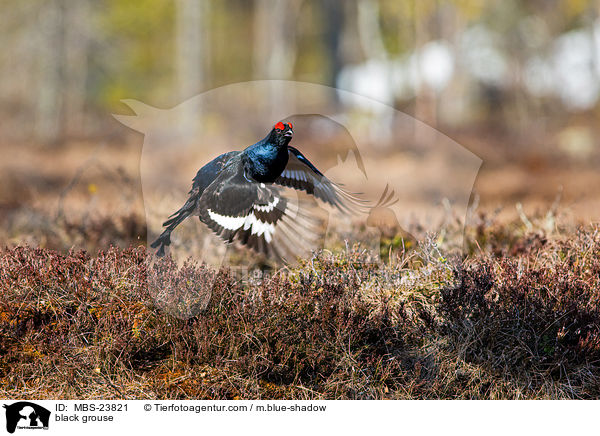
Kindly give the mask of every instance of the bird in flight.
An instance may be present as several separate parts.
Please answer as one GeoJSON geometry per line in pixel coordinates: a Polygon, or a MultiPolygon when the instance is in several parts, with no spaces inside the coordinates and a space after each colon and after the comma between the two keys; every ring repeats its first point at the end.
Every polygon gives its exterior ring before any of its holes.
{"type": "Polygon", "coordinates": [[[284,260],[295,255],[314,240],[317,226],[313,216],[298,203],[291,202],[281,191],[289,188],[307,193],[345,213],[351,212],[361,201],[327,178],[297,149],[289,145],[293,135],[292,123],[278,122],[263,139],[241,151],[233,151],[222,154],[201,168],[194,178],[187,202],[163,223],[164,231],[150,246],[157,249],[157,256],[161,257],[171,242],[171,232],[188,217],[197,215],[210,229],[228,243],[236,241],[256,252],[284,260]]]}

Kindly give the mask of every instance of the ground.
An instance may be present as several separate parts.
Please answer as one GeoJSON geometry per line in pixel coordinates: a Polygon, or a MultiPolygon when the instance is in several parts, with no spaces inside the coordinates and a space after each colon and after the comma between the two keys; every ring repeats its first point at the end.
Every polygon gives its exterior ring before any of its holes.
{"type": "MultiPolygon", "coordinates": [[[[64,146],[59,154],[48,148],[7,145],[4,151],[13,158],[2,161],[0,283],[0,396],[12,398],[284,399],[549,398],[598,398],[600,382],[600,231],[593,219],[600,193],[586,188],[598,183],[593,159],[573,167],[558,158],[532,158],[509,162],[488,157],[474,186],[479,201],[466,223],[448,221],[442,233],[415,240],[394,233],[380,240],[381,262],[376,262],[360,247],[367,229],[356,228],[354,234],[292,267],[264,263],[262,273],[251,271],[248,276],[233,268],[213,269],[193,260],[182,266],[169,259],[153,263],[146,248],[146,223],[138,171],[141,141],[138,136],[123,144],[76,143],[64,146]],[[453,238],[464,231],[463,252],[456,254],[453,238]]],[[[468,133],[459,142],[470,144],[468,133]]]]}

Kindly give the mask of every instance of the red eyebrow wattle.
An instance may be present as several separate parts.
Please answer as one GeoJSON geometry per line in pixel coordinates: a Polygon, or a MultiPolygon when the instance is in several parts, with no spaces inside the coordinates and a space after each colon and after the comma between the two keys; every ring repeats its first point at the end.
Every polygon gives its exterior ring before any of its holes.
{"type": "Polygon", "coordinates": [[[293,127],[291,122],[288,122],[287,125],[291,128],[289,129],[293,129],[293,127]]]}
{"type": "Polygon", "coordinates": [[[275,129],[282,130],[285,128],[284,124],[282,122],[278,122],[274,127],[275,129]]]}

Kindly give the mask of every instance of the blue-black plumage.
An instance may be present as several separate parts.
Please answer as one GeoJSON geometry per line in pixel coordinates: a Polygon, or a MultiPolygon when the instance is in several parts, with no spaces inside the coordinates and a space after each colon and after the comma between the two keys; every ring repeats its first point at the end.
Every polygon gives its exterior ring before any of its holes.
{"type": "Polygon", "coordinates": [[[282,258],[295,254],[300,246],[311,239],[310,232],[315,230],[312,218],[281,195],[281,186],[303,191],[343,211],[350,211],[347,201],[356,203],[354,198],[328,179],[297,149],[289,145],[293,135],[292,123],[278,122],[265,138],[241,151],[233,151],[220,155],[201,168],[194,178],[187,202],[163,224],[165,230],[151,245],[157,252],[158,257],[164,255],[166,247],[171,243],[170,236],[175,227],[190,215],[198,215],[201,221],[228,243],[236,240],[258,252],[282,258]]]}

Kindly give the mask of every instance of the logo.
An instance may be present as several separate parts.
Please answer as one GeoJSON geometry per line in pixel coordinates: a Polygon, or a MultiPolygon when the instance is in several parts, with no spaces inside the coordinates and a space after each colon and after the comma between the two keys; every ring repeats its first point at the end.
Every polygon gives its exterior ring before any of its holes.
{"type": "Polygon", "coordinates": [[[22,401],[8,405],[4,405],[6,417],[6,428],[9,433],[14,433],[16,429],[48,429],[49,421],[51,412],[43,407],[31,402],[22,401]]]}
{"type": "MultiPolygon", "coordinates": [[[[463,251],[464,225],[474,209],[469,206],[476,176],[482,163],[480,158],[434,128],[383,103],[343,90],[302,82],[265,80],[231,84],[199,94],[170,109],[159,109],[134,100],[122,100],[135,115],[113,115],[123,124],[145,135],[140,162],[141,184],[148,227],[148,244],[157,239],[165,232],[164,221],[178,209],[183,211],[179,218],[170,217],[170,225],[177,226],[167,252],[174,257],[173,263],[156,261],[148,273],[148,290],[160,308],[181,319],[190,319],[207,308],[221,265],[237,268],[243,274],[259,262],[237,250],[228,250],[237,235],[244,235],[246,241],[268,233],[264,245],[277,236],[284,256],[292,263],[299,251],[304,258],[321,249],[336,251],[347,241],[346,250],[350,250],[355,242],[360,244],[360,261],[382,264],[394,249],[403,251],[406,243],[421,244],[425,249],[439,240],[449,240],[443,257],[463,251]],[[289,167],[290,183],[281,186],[296,188],[281,192],[290,208],[289,221],[279,226],[258,220],[255,215],[220,215],[210,208],[205,212],[216,231],[196,220],[184,218],[198,214],[198,208],[181,209],[187,202],[191,175],[216,157],[233,150],[239,150],[261,138],[277,120],[285,120],[294,126],[293,146],[306,155],[328,179],[360,199],[364,205],[344,213],[322,200],[331,193],[311,173],[289,167]],[[208,268],[193,279],[178,280],[182,264],[189,258],[203,263],[208,268]],[[295,237],[301,229],[309,229],[305,238],[295,237]],[[330,105],[332,93],[339,98],[340,104],[330,105]],[[315,185],[321,193],[321,201],[315,200],[315,185]]],[[[260,206],[255,211],[267,213],[284,203],[279,201],[260,206]]],[[[147,248],[153,257],[156,246],[147,248]]],[[[279,217],[287,209],[279,209],[279,217]]]]}

